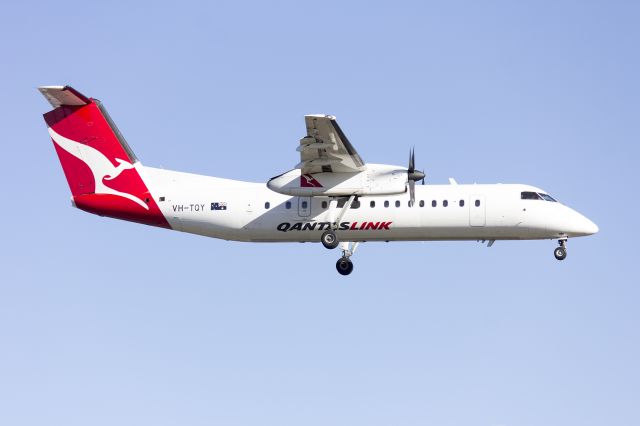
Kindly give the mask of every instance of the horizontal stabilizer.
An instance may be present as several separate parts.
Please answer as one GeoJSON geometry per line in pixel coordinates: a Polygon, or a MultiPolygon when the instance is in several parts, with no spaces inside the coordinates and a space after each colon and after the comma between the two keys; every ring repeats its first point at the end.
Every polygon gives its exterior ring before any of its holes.
{"type": "Polygon", "coordinates": [[[79,92],[69,86],[40,86],[38,89],[52,106],[55,108],[62,106],[78,106],[90,104],[90,99],[83,95],[79,92]]]}

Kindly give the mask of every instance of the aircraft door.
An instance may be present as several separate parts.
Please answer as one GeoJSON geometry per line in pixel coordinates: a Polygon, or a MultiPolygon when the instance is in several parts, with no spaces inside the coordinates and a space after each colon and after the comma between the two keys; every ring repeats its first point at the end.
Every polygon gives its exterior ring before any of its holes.
{"type": "Polygon", "coordinates": [[[475,227],[481,227],[485,226],[486,222],[486,214],[485,197],[482,195],[471,195],[470,199],[469,216],[470,226],[475,227]]]}
{"type": "Polygon", "coordinates": [[[308,217],[311,213],[311,197],[298,197],[298,213],[300,217],[308,217]]]}

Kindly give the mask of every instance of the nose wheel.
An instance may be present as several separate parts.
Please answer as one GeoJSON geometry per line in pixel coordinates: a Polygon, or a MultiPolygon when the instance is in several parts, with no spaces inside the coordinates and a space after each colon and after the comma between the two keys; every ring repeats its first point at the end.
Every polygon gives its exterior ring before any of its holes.
{"type": "Polygon", "coordinates": [[[554,250],[554,255],[557,260],[561,261],[565,259],[567,255],[566,244],[567,239],[562,239],[557,242],[559,242],[559,246],[554,250]]]}

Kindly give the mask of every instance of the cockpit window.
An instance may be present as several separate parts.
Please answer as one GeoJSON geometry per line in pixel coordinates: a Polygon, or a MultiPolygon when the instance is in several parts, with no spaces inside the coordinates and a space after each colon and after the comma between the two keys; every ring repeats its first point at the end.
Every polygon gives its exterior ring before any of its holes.
{"type": "Polygon", "coordinates": [[[521,199],[526,200],[542,200],[542,198],[535,192],[528,192],[524,191],[526,192],[521,192],[521,199]]]}
{"type": "Polygon", "coordinates": [[[553,202],[557,202],[555,199],[547,194],[542,193],[530,192],[524,191],[526,192],[521,192],[521,199],[526,200],[543,200],[553,202]]]}

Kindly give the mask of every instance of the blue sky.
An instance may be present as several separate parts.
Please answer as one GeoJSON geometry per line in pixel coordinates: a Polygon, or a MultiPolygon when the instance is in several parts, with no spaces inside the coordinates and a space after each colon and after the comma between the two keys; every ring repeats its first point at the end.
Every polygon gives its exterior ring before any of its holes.
{"type": "Polygon", "coordinates": [[[637,425],[640,421],[640,319],[636,253],[640,74],[638,6],[629,1],[470,2],[179,2],[14,2],[3,6],[0,29],[4,102],[0,105],[4,143],[2,215],[5,224],[0,251],[0,424],[13,425],[355,425],[637,425]],[[220,241],[91,216],[70,208],[70,194],[41,117],[49,106],[34,88],[49,84],[68,84],[103,101],[143,164],[260,182],[297,164],[296,144],[304,132],[304,113],[333,113],[365,161],[405,165],[410,147],[416,146],[418,168],[426,169],[428,183],[444,183],[453,176],[461,183],[528,183],[541,187],[599,224],[599,235],[569,241],[569,256],[562,264],[553,258],[554,242],[498,242],[490,249],[474,242],[362,244],[355,256],[355,273],[346,280],[333,269],[337,254],[314,244],[249,244],[220,241]]]}

